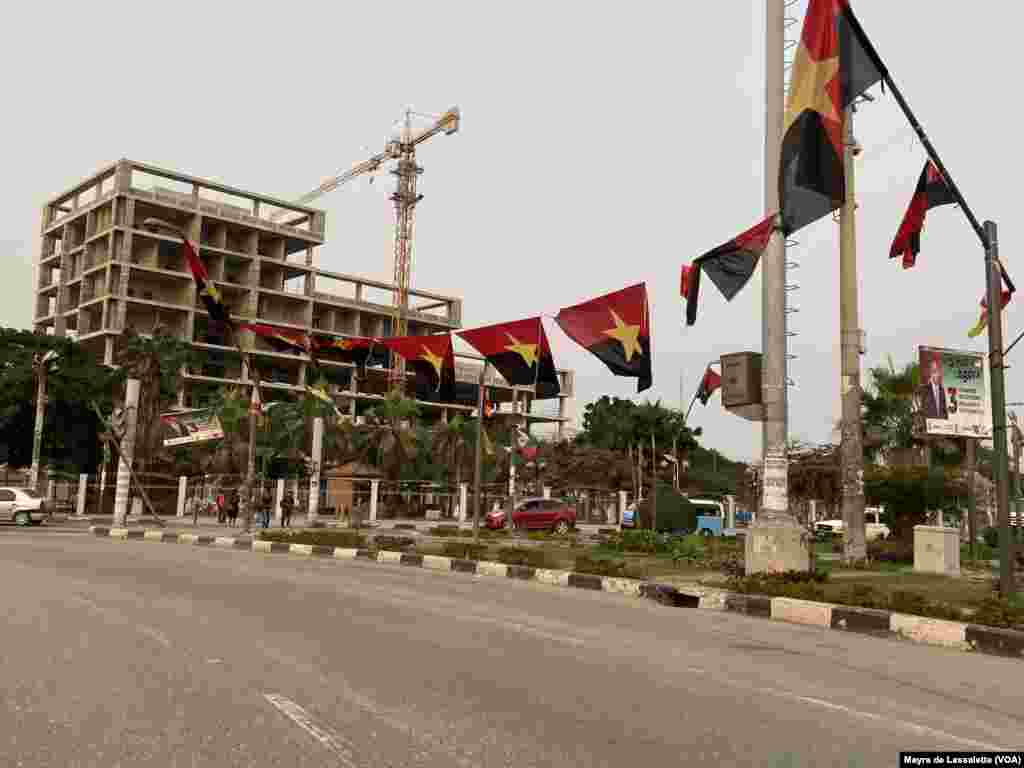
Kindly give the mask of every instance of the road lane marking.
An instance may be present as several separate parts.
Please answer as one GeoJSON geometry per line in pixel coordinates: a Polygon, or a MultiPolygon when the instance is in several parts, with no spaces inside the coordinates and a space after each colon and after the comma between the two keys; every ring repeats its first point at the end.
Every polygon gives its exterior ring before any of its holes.
{"type": "MultiPolygon", "coordinates": [[[[107,620],[113,620],[120,624],[131,624],[123,619],[121,614],[104,608],[95,602],[81,595],[71,594],[70,598],[107,620]]],[[[167,636],[155,628],[142,624],[134,624],[133,628],[139,633],[153,640],[166,649],[170,649],[172,645],[167,636]]]]}
{"type": "Polygon", "coordinates": [[[1001,751],[1005,748],[972,739],[955,735],[950,733],[909,721],[858,710],[826,700],[801,695],[778,689],[753,686],[747,682],[734,680],[713,674],[704,669],[696,667],[686,667],[687,671],[709,677],[714,680],[750,692],[766,694],[843,713],[853,717],[898,727],[933,738],[937,737],[950,740],[985,751],[1001,751]]]}
{"type": "Polygon", "coordinates": [[[342,763],[349,768],[356,768],[350,743],[327,726],[316,722],[314,718],[299,705],[285,697],[278,694],[264,694],[264,698],[278,710],[316,740],[323,746],[338,756],[342,763]]]}

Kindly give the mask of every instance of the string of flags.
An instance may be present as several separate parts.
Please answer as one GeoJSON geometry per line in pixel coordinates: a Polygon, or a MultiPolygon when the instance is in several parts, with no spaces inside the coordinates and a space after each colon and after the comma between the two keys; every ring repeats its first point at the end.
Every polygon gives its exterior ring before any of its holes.
{"type": "MultiPolygon", "coordinates": [[[[704,272],[729,302],[745,287],[773,236],[787,237],[840,208],[847,198],[843,158],[846,109],[874,84],[890,82],[887,69],[854,13],[849,0],[810,0],[792,67],[792,76],[786,108],[778,181],[781,209],[739,236],[683,266],[679,290],[686,303],[686,326],[696,323],[701,276],[704,272]]],[[[928,210],[958,202],[953,186],[930,158],[926,163],[909,206],[890,249],[890,258],[901,258],[903,269],[913,268],[921,248],[921,236],[928,210]]],[[[1004,308],[1015,290],[1004,267],[999,263],[1004,308]]],[[[981,319],[968,335],[977,337],[987,326],[987,302],[983,300],[981,319]]],[[[917,132],[922,132],[900,96],[900,103],[917,132]]]]}

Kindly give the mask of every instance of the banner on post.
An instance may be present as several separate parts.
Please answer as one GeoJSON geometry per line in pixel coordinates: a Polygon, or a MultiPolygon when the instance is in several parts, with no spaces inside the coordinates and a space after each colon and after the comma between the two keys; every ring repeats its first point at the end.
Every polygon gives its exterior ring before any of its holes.
{"type": "Polygon", "coordinates": [[[923,422],[925,434],[931,436],[966,437],[980,439],[992,439],[992,417],[987,385],[986,356],[981,353],[921,346],[919,350],[920,384],[915,395],[916,406],[923,422]]]}
{"type": "Polygon", "coordinates": [[[168,433],[164,440],[164,447],[178,446],[224,438],[224,433],[218,418],[211,409],[198,409],[194,410],[169,413],[161,415],[161,420],[168,433]]]}

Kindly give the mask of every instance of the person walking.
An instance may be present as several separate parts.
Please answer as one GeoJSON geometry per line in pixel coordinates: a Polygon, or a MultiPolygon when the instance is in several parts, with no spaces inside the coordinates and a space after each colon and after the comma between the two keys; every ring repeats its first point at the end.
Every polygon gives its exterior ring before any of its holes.
{"type": "Polygon", "coordinates": [[[226,516],[229,527],[235,527],[239,512],[239,506],[240,502],[239,493],[237,489],[232,491],[226,506],[226,516]]]}
{"type": "Polygon", "coordinates": [[[193,526],[198,527],[198,520],[201,507],[201,502],[197,495],[193,494],[189,499],[188,504],[191,508],[190,510],[193,521],[193,526]]]}
{"type": "Polygon", "coordinates": [[[226,504],[225,497],[223,493],[217,495],[216,499],[217,519],[218,524],[222,524],[226,521],[227,515],[225,506],[226,504]]]}
{"type": "Polygon", "coordinates": [[[261,524],[263,529],[268,529],[270,525],[271,511],[273,503],[273,500],[269,490],[265,490],[260,501],[261,524]]]}
{"type": "Polygon", "coordinates": [[[295,504],[293,494],[291,489],[286,489],[281,500],[281,508],[282,518],[281,523],[282,527],[291,527],[291,519],[295,504]]]}

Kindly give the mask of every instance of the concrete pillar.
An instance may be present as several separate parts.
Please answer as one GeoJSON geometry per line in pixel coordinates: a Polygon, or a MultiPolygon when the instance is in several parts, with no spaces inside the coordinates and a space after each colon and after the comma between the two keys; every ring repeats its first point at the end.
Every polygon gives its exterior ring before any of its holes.
{"type": "Polygon", "coordinates": [[[458,518],[459,522],[464,522],[467,520],[468,504],[468,483],[462,482],[459,486],[459,511],[458,518]]]}
{"type": "Polygon", "coordinates": [[[77,500],[76,509],[76,515],[80,517],[84,516],[85,512],[88,478],[88,474],[80,474],[79,479],[77,500]]]}
{"type": "Polygon", "coordinates": [[[619,499],[619,516],[618,523],[620,527],[627,507],[627,495],[626,491],[619,491],[618,495],[619,499]]]}
{"type": "Polygon", "coordinates": [[[318,517],[320,489],[321,467],[324,424],[322,417],[315,417],[313,427],[312,450],[312,462],[313,466],[310,481],[309,507],[307,517],[307,525],[311,526],[317,521],[318,517]]]}
{"type": "Polygon", "coordinates": [[[726,528],[736,528],[736,498],[730,495],[726,497],[726,528]]]}
{"type": "Polygon", "coordinates": [[[140,380],[130,377],[126,382],[125,411],[125,434],[121,444],[121,451],[118,464],[113,522],[114,526],[121,527],[125,525],[127,516],[130,485],[129,467],[134,457],[134,448],[137,417],[137,411],[140,387],[140,380]]]}
{"type": "Polygon", "coordinates": [[[274,518],[279,527],[282,523],[282,514],[281,503],[285,490],[285,480],[281,478],[276,481],[274,508],[274,518]]]}
{"type": "Polygon", "coordinates": [[[370,511],[370,521],[374,523],[377,519],[379,488],[380,480],[371,480],[370,511]]]}
{"type": "Polygon", "coordinates": [[[185,517],[185,505],[186,499],[188,478],[185,476],[180,476],[179,479],[176,512],[177,517],[185,517]]]}
{"type": "Polygon", "coordinates": [[[548,486],[544,486],[542,493],[544,499],[551,499],[551,488],[548,486]]]}
{"type": "Polygon", "coordinates": [[[817,504],[816,500],[809,500],[809,521],[813,524],[817,522],[817,504]]]}
{"type": "Polygon", "coordinates": [[[141,496],[133,495],[132,500],[132,514],[136,519],[140,519],[144,510],[143,504],[141,496]]]}

